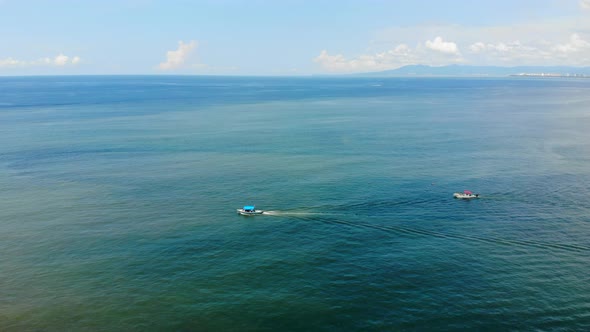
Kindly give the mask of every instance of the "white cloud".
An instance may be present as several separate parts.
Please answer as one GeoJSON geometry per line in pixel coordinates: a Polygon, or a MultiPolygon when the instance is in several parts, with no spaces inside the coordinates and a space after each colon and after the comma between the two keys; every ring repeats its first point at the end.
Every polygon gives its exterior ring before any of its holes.
{"type": "Polygon", "coordinates": [[[473,44],[469,47],[472,53],[478,53],[487,49],[487,45],[482,42],[477,42],[473,44]]]}
{"type": "Polygon", "coordinates": [[[427,40],[424,45],[428,48],[442,53],[454,55],[459,55],[460,53],[456,43],[452,42],[447,42],[442,39],[443,38],[439,36],[434,39],[434,41],[427,40]]]}
{"type": "Polygon", "coordinates": [[[325,70],[333,72],[363,72],[378,71],[398,68],[407,65],[416,64],[443,65],[451,63],[457,63],[464,62],[456,43],[446,42],[440,37],[436,37],[434,41],[427,41],[423,43],[419,43],[415,47],[411,47],[404,43],[399,44],[394,48],[384,51],[377,51],[371,54],[363,54],[348,60],[343,54],[330,55],[326,50],[321,51],[320,55],[312,60],[317,63],[325,70]]]}
{"type": "Polygon", "coordinates": [[[318,57],[314,58],[314,62],[319,63],[321,66],[330,71],[350,71],[351,64],[349,64],[349,61],[345,59],[343,55],[340,54],[336,55],[329,55],[326,50],[322,50],[318,57]]]}
{"type": "Polygon", "coordinates": [[[59,55],[55,57],[54,61],[55,65],[59,66],[63,66],[67,64],[68,64],[69,57],[63,54],[59,54],[59,55]]]}
{"type": "Polygon", "coordinates": [[[527,40],[514,39],[503,40],[492,34],[481,34],[477,37],[489,37],[491,41],[481,40],[469,41],[470,38],[463,38],[468,41],[462,44],[447,42],[441,37],[421,43],[417,43],[415,47],[410,47],[404,43],[386,51],[375,51],[348,58],[341,54],[331,54],[324,50],[312,60],[324,70],[332,72],[366,72],[388,70],[411,64],[423,64],[436,66],[457,63],[462,63],[470,65],[501,65],[505,66],[524,65],[555,65],[590,66],[590,36],[585,36],[581,33],[574,33],[568,34],[561,34],[559,39],[548,34],[535,38],[524,36],[527,40]],[[459,44],[469,51],[462,55],[459,50],[459,44]]]}
{"type": "Polygon", "coordinates": [[[74,56],[70,61],[70,57],[63,54],[59,54],[53,58],[46,57],[31,61],[24,60],[20,60],[9,57],[5,59],[0,59],[0,68],[32,67],[37,66],[50,66],[63,67],[78,64],[82,59],[78,56],[74,56]]]}
{"type": "Polygon", "coordinates": [[[564,44],[559,44],[554,47],[554,51],[555,50],[562,53],[571,53],[578,52],[586,50],[590,50],[590,42],[583,39],[577,33],[573,33],[570,37],[568,42],[564,44]]]}
{"type": "Polygon", "coordinates": [[[532,40],[527,43],[523,43],[518,40],[507,42],[485,43],[480,41],[470,45],[469,48],[474,57],[470,61],[498,62],[499,61],[503,64],[522,64],[545,65],[587,65],[590,58],[590,42],[581,37],[578,33],[572,33],[566,43],[550,42],[543,40],[538,41],[532,40]]]}
{"type": "Polygon", "coordinates": [[[590,66],[590,49],[584,45],[590,41],[590,21],[584,13],[577,16],[538,20],[509,25],[488,25],[464,26],[453,24],[428,24],[416,26],[392,27],[376,32],[369,44],[377,52],[386,45],[403,43],[409,45],[417,45],[413,50],[417,58],[417,63],[432,65],[450,64],[461,59],[463,64],[478,65],[502,65],[506,66],[527,65],[553,65],[590,66]],[[447,54],[428,48],[427,44],[421,41],[430,40],[430,46],[436,45],[436,41],[432,36],[441,36],[440,44],[451,41],[456,44],[457,50],[461,53],[451,57],[447,54]],[[424,55],[422,49],[430,51],[430,57],[424,55]]]}
{"type": "Polygon", "coordinates": [[[586,9],[586,10],[590,9],[590,0],[580,0],[579,3],[579,4],[582,9],[586,9]]]}
{"type": "Polygon", "coordinates": [[[326,50],[322,50],[319,56],[312,60],[317,63],[324,69],[333,72],[360,72],[375,71],[391,69],[405,65],[415,63],[415,56],[413,50],[404,44],[400,44],[393,49],[373,54],[364,54],[352,59],[346,59],[342,54],[330,55],[326,50]]]}
{"type": "Polygon", "coordinates": [[[507,43],[506,42],[492,43],[488,43],[486,44],[482,42],[477,42],[469,46],[470,51],[473,53],[481,53],[488,52],[505,53],[525,49],[526,47],[521,44],[519,40],[507,43]]]}
{"type": "Polygon", "coordinates": [[[526,45],[517,40],[509,42],[485,43],[481,42],[477,42],[469,46],[470,51],[475,56],[470,60],[473,62],[478,61],[490,62],[504,65],[512,63],[515,64],[527,64],[527,61],[536,61],[551,58],[551,54],[545,50],[536,46],[526,45]]]}
{"type": "Polygon", "coordinates": [[[159,69],[163,70],[167,70],[176,69],[182,67],[187,59],[193,51],[197,46],[197,42],[193,40],[188,43],[184,43],[183,41],[179,41],[179,45],[177,50],[171,51],[166,52],[166,61],[159,64],[159,69]]]}
{"type": "Polygon", "coordinates": [[[14,59],[10,57],[5,59],[0,59],[0,68],[5,67],[15,67],[26,66],[26,62],[19,60],[14,59]]]}
{"type": "MultiPolygon", "coordinates": [[[[367,50],[353,56],[325,51],[313,59],[323,70],[335,72],[376,71],[396,68],[409,64],[422,64],[435,66],[456,63],[471,65],[488,65],[511,66],[525,65],[536,66],[590,66],[590,21],[586,15],[589,11],[574,16],[542,19],[507,25],[469,25],[465,26],[454,24],[428,24],[412,26],[396,26],[376,31],[371,40],[367,41],[367,50]],[[398,48],[390,45],[405,45],[398,48]]],[[[590,9],[590,0],[584,0],[580,6],[590,9]]]]}

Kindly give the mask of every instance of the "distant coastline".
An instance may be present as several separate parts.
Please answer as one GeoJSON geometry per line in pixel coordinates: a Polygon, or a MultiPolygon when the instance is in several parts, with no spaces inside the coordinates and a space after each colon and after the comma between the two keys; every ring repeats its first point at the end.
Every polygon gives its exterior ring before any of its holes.
{"type": "Polygon", "coordinates": [[[512,74],[508,76],[517,77],[531,77],[550,78],[590,78],[590,75],[582,74],[569,74],[551,73],[520,73],[516,74],[512,74]]]}
{"type": "Polygon", "coordinates": [[[395,69],[377,72],[353,74],[355,76],[382,77],[510,77],[546,77],[557,78],[561,77],[566,78],[590,78],[590,67],[551,66],[518,66],[514,67],[457,65],[439,66],[415,65],[409,65],[395,69]]]}

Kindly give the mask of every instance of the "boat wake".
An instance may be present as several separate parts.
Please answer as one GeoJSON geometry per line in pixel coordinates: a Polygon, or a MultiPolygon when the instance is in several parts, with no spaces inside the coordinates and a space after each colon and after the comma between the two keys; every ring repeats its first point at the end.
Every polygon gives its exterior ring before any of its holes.
{"type": "MultiPolygon", "coordinates": [[[[346,206],[324,206],[318,208],[324,210],[328,208],[328,211],[338,208],[347,210],[343,212],[318,212],[317,207],[313,210],[308,209],[275,211],[264,211],[263,215],[284,217],[302,221],[317,221],[346,227],[370,229],[390,233],[403,234],[407,236],[423,236],[456,240],[477,242],[509,246],[532,247],[548,250],[555,250],[575,252],[590,252],[590,246],[573,243],[565,243],[538,241],[530,238],[510,239],[490,236],[490,237],[473,234],[463,234],[452,232],[440,231],[436,231],[425,228],[395,224],[395,225],[379,223],[353,222],[345,219],[346,212],[357,207],[356,205],[348,205],[346,206]]],[[[358,204],[358,208],[371,209],[403,205],[411,205],[416,204],[416,201],[403,201],[399,202],[383,201],[366,205],[358,204]]],[[[420,205],[430,201],[428,200],[423,200],[418,202],[420,205]]]]}
{"type": "Polygon", "coordinates": [[[296,217],[317,216],[322,216],[320,215],[328,216],[332,216],[335,214],[317,212],[307,211],[265,211],[264,210],[263,215],[280,216],[284,216],[288,217],[289,216],[296,217]]]}
{"type": "Polygon", "coordinates": [[[412,227],[385,225],[380,225],[364,223],[359,223],[330,218],[301,218],[299,219],[309,221],[313,220],[356,228],[365,228],[394,233],[417,236],[426,236],[451,239],[481,242],[495,244],[514,246],[531,247],[552,250],[559,250],[579,252],[590,252],[590,247],[576,244],[568,244],[544,242],[524,239],[507,239],[491,237],[486,237],[474,235],[468,235],[434,231],[412,227]]]}

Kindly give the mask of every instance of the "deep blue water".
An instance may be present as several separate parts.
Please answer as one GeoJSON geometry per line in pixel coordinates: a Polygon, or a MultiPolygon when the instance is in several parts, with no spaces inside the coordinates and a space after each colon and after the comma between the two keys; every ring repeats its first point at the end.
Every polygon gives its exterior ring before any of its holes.
{"type": "Polygon", "coordinates": [[[0,331],[162,331],[364,331],[441,330],[590,330],[590,80],[500,78],[482,79],[175,77],[143,76],[89,77],[2,77],[0,85],[0,331]],[[235,208],[252,203],[269,213],[254,217],[237,216],[235,208]],[[470,201],[453,200],[452,193],[467,189],[480,193],[481,199],[470,201]]]}

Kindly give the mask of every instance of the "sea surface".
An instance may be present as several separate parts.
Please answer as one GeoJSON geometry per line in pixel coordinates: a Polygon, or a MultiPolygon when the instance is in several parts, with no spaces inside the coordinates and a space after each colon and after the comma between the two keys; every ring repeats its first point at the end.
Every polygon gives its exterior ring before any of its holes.
{"type": "Polygon", "coordinates": [[[0,331],[416,331],[453,330],[590,331],[590,79],[477,78],[290,78],[156,76],[79,76],[71,77],[0,77],[0,331]],[[268,212],[251,218],[237,215],[236,208],[251,204],[268,212]],[[479,200],[455,200],[452,193],[465,190],[481,194],[479,200]]]}

